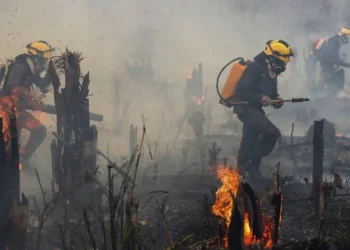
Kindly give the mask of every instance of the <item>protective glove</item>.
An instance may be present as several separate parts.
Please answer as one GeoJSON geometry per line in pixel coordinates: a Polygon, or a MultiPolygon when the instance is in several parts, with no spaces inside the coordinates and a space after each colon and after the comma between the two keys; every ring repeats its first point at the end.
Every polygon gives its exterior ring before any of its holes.
{"type": "Polygon", "coordinates": [[[262,97],[260,101],[263,107],[271,106],[273,103],[273,102],[268,96],[262,95],[262,97]]]}
{"type": "Polygon", "coordinates": [[[284,103],[282,98],[278,97],[277,99],[276,97],[276,100],[280,100],[280,102],[273,102],[272,106],[276,109],[280,109],[283,105],[284,103]]]}

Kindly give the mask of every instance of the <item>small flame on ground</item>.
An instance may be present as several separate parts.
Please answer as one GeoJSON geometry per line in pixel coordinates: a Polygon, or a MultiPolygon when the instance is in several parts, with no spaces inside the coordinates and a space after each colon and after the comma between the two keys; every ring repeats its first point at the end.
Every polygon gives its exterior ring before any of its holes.
{"type": "Polygon", "coordinates": [[[22,163],[19,163],[19,169],[21,172],[23,168],[22,163]]]}
{"type": "MultiPolygon", "coordinates": [[[[218,166],[216,170],[217,178],[222,181],[222,186],[217,190],[216,195],[216,199],[215,203],[212,207],[212,212],[217,216],[221,218],[225,221],[226,228],[228,228],[230,224],[232,211],[234,206],[232,195],[237,195],[238,188],[240,183],[240,177],[239,172],[237,168],[234,169],[228,166],[218,166]]],[[[244,245],[247,246],[254,244],[258,244],[264,247],[264,249],[270,249],[273,247],[272,234],[274,226],[272,222],[272,217],[267,215],[263,215],[264,231],[262,239],[255,239],[252,231],[248,213],[244,213],[244,245]]],[[[224,241],[224,247],[228,247],[228,238],[227,232],[224,241]]]]}
{"type": "Polygon", "coordinates": [[[11,97],[3,96],[4,97],[0,97],[0,117],[2,118],[3,126],[2,130],[4,137],[5,144],[9,139],[10,137],[10,115],[13,109],[13,103],[11,99],[11,97]]]}

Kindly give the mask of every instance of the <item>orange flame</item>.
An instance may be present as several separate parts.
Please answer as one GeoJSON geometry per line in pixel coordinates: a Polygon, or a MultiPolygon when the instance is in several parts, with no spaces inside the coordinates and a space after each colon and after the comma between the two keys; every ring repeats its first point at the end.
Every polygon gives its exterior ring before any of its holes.
{"type": "MultiPolygon", "coordinates": [[[[234,169],[230,167],[226,166],[217,166],[217,178],[221,180],[222,186],[217,190],[216,195],[216,199],[215,203],[212,207],[212,212],[217,216],[221,218],[225,221],[226,228],[228,228],[230,224],[231,220],[231,216],[234,205],[232,195],[237,195],[238,188],[240,183],[240,175],[237,168],[234,169]]],[[[255,244],[261,245],[266,249],[271,249],[273,245],[272,235],[273,229],[272,217],[267,215],[263,215],[264,231],[262,239],[256,239],[253,234],[251,226],[251,222],[249,220],[249,216],[247,212],[245,212],[244,217],[244,239],[243,241],[245,246],[249,246],[255,244]]],[[[224,242],[224,247],[228,247],[228,238],[227,233],[224,242]]]]}
{"type": "Polygon", "coordinates": [[[205,100],[206,99],[205,96],[200,97],[192,96],[193,101],[198,105],[201,105],[205,100]]]}
{"type": "Polygon", "coordinates": [[[264,230],[262,239],[256,239],[253,234],[249,220],[249,214],[245,211],[244,218],[244,244],[247,248],[247,246],[255,245],[259,245],[263,246],[263,249],[271,249],[273,246],[273,239],[272,241],[274,225],[272,222],[272,217],[267,215],[266,214],[263,218],[264,230]]]}
{"type": "Polygon", "coordinates": [[[338,138],[344,137],[343,136],[341,133],[337,132],[336,135],[337,139],[338,138]]]}
{"type": "Polygon", "coordinates": [[[192,69],[194,68],[190,68],[186,70],[187,74],[186,79],[192,79],[193,78],[193,74],[192,74],[194,70],[192,69]]]}
{"type": "Polygon", "coordinates": [[[232,169],[229,167],[221,166],[217,166],[217,178],[220,179],[223,184],[216,192],[216,201],[212,208],[212,212],[217,216],[223,218],[228,229],[231,219],[232,209],[234,205],[232,195],[236,195],[238,190],[239,182],[239,174],[237,169],[232,169]]]}
{"type": "Polygon", "coordinates": [[[21,172],[23,168],[22,163],[19,163],[19,169],[21,172]]]}
{"type": "Polygon", "coordinates": [[[11,98],[12,97],[2,96],[4,97],[0,97],[0,116],[3,120],[3,126],[2,130],[4,137],[5,144],[8,141],[10,137],[10,117],[11,113],[14,108],[11,98]]]}

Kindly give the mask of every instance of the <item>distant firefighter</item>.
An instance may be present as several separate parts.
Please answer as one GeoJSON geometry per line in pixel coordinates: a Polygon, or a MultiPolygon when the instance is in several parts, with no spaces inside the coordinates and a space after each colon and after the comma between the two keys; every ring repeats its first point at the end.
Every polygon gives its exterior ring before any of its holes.
{"type": "Polygon", "coordinates": [[[350,28],[342,27],[337,34],[331,37],[328,37],[315,40],[312,44],[312,52],[309,58],[308,63],[308,68],[307,73],[309,76],[308,84],[316,84],[315,88],[316,92],[325,92],[336,95],[337,94],[344,89],[345,77],[344,69],[341,67],[350,67],[350,63],[344,61],[345,57],[340,55],[341,45],[349,43],[350,32],[350,28]],[[319,62],[321,70],[320,76],[320,80],[316,83],[310,83],[310,81],[314,81],[314,79],[316,72],[316,63],[319,62]]]}

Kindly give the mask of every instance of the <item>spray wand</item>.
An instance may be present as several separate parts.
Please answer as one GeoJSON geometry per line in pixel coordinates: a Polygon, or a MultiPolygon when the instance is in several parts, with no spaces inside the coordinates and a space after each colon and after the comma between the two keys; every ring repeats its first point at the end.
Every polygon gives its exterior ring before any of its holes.
{"type": "MultiPolygon", "coordinates": [[[[286,102],[294,103],[301,102],[305,102],[309,101],[309,98],[291,98],[293,99],[280,100],[276,99],[278,100],[273,100],[272,99],[273,103],[286,102]]],[[[235,102],[229,103],[234,106],[237,105],[247,105],[251,103],[248,102],[243,101],[239,102],[235,102]]]]}

